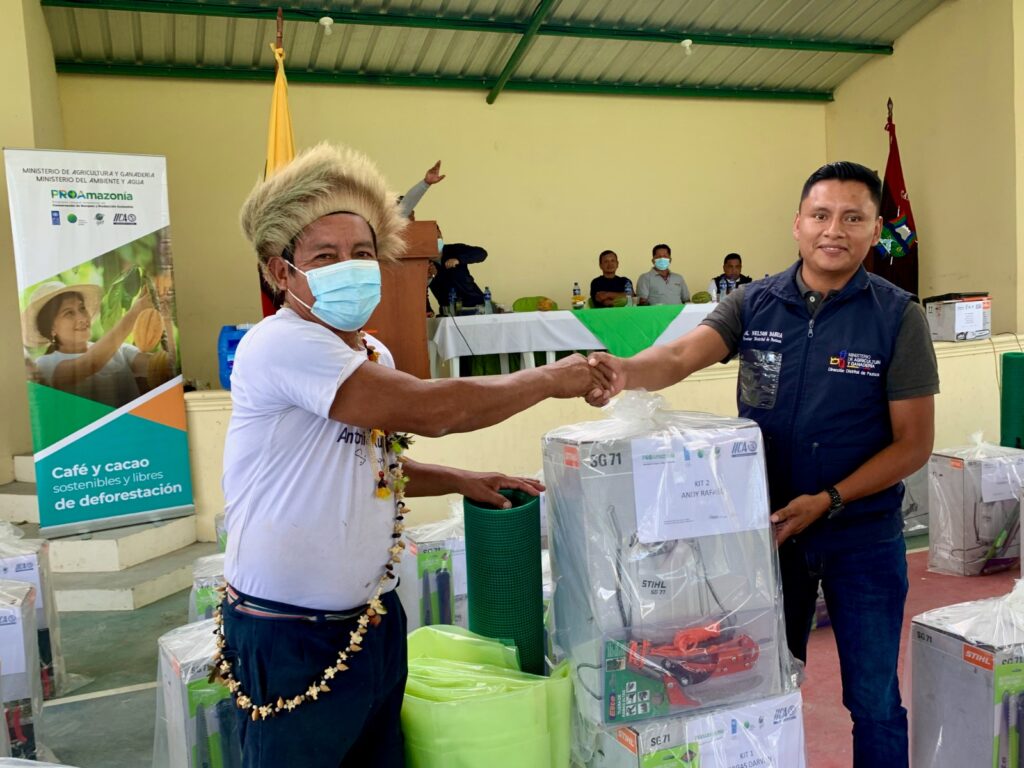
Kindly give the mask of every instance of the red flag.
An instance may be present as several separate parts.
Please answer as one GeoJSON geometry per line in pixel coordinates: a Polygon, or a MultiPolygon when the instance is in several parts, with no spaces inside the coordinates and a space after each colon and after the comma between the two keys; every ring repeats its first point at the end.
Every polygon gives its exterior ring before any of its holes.
{"type": "Polygon", "coordinates": [[[865,262],[867,269],[915,295],[918,293],[918,237],[901,164],[895,128],[892,118],[893,103],[890,98],[887,103],[888,119],[885,128],[889,135],[889,151],[883,184],[881,212],[883,227],[879,243],[873,248],[865,262]]]}

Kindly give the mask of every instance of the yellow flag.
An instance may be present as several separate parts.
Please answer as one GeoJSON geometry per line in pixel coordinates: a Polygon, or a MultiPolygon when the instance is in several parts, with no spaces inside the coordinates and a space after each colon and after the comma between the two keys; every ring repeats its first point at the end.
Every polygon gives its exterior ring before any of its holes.
{"type": "Polygon", "coordinates": [[[277,65],[268,132],[265,178],[271,176],[276,170],[290,162],[295,155],[292,127],[287,98],[287,81],[284,67],[285,51],[271,43],[277,65]]]}

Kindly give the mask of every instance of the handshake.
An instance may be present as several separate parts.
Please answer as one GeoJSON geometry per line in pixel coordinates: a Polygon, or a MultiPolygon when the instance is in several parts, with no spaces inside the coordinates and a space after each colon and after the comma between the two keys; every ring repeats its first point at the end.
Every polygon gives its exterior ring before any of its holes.
{"type": "Polygon", "coordinates": [[[587,357],[577,353],[542,367],[552,379],[553,390],[549,396],[559,398],[584,397],[590,406],[601,407],[625,388],[626,380],[622,359],[604,352],[593,352],[587,357]]]}

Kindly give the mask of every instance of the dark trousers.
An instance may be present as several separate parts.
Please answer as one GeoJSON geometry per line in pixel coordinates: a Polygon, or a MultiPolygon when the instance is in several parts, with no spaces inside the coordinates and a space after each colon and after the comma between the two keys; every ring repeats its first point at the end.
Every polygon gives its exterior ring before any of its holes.
{"type": "MultiPolygon", "coordinates": [[[[405,614],[393,590],[380,598],[387,612],[380,624],[366,632],[360,653],[349,654],[348,669],[328,681],[330,691],[267,720],[252,721],[249,712],[238,709],[244,768],[405,768],[404,747],[400,717],[407,671],[405,614]]],[[[302,693],[321,676],[325,668],[337,662],[337,653],[349,645],[349,635],[357,626],[356,618],[316,622],[301,619],[254,617],[225,602],[224,627],[227,644],[226,655],[234,664],[234,674],[256,705],[266,705],[302,693]]],[[[300,608],[270,604],[295,613],[312,613],[300,608]]]]}
{"type": "Polygon", "coordinates": [[[854,768],[906,768],[909,764],[907,713],[901,703],[897,670],[904,606],[908,587],[905,543],[901,535],[888,540],[845,550],[833,542],[820,546],[788,541],[779,549],[788,644],[794,656],[806,662],[808,639],[820,581],[837,643],[843,689],[843,705],[849,710],[853,724],[854,768]]]}

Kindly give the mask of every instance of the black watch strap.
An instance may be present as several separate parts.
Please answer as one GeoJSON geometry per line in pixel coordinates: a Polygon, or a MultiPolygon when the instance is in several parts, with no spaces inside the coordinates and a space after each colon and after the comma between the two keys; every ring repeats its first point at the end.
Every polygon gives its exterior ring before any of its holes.
{"type": "Polygon", "coordinates": [[[831,519],[838,515],[844,508],[844,503],[841,495],[835,487],[830,487],[826,489],[830,499],[830,504],[827,513],[827,518],[831,519]]]}

